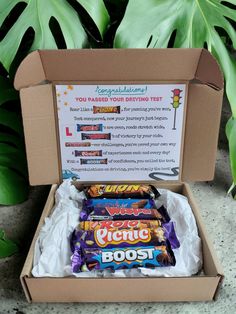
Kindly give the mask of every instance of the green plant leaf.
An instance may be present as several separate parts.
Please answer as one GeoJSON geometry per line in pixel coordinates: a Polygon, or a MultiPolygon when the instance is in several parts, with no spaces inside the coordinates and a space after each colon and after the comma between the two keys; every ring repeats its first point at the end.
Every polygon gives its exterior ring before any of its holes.
{"type": "Polygon", "coordinates": [[[82,5],[87,12],[89,12],[90,16],[93,20],[95,23],[97,27],[100,32],[101,36],[103,37],[109,23],[110,19],[110,18],[104,3],[103,0],[96,0],[92,1],[84,0],[75,0],[78,2],[82,5]]]}
{"type": "Polygon", "coordinates": [[[19,173],[27,179],[27,165],[25,156],[24,151],[16,148],[8,144],[2,143],[0,143],[0,166],[2,166],[16,170],[19,173]]]}
{"type": "Polygon", "coordinates": [[[3,143],[8,144],[10,145],[24,151],[24,144],[23,139],[13,135],[1,132],[0,133],[0,146],[2,142],[3,143]]]}
{"type": "Polygon", "coordinates": [[[0,77],[0,105],[1,105],[9,101],[16,100],[18,99],[18,94],[11,83],[10,80],[1,76],[0,77]]]}
{"type": "Polygon", "coordinates": [[[225,132],[226,130],[226,135],[228,140],[228,142],[232,131],[233,125],[234,127],[235,120],[232,116],[227,122],[225,132]]]}
{"type": "Polygon", "coordinates": [[[236,185],[236,119],[235,119],[231,117],[227,123],[226,128],[226,134],[228,139],[229,145],[230,162],[234,185],[236,185]]]}
{"type": "MultiPolygon", "coordinates": [[[[28,4],[0,43],[0,60],[8,71],[17,52],[24,35],[29,28],[33,28],[35,35],[30,51],[38,49],[56,49],[57,45],[49,26],[50,19],[53,17],[56,19],[60,26],[67,48],[83,48],[87,43],[87,36],[78,16],[78,14],[66,0],[0,0],[0,27],[17,4],[23,2],[28,4]]],[[[89,15],[93,18],[95,23],[100,31],[102,36],[105,26],[108,22],[108,15],[102,0],[86,0],[88,1],[77,0],[87,11],[89,15]]]]}
{"type": "Polygon", "coordinates": [[[21,136],[23,136],[23,130],[20,117],[16,113],[12,112],[9,111],[2,108],[0,108],[0,124],[1,124],[10,128],[16,132],[21,136]]]}
{"type": "MultiPolygon", "coordinates": [[[[193,1],[185,0],[130,0],[127,7],[125,15],[117,31],[114,43],[114,47],[122,48],[142,47],[163,48],[167,47],[172,34],[176,31],[176,36],[174,40],[174,47],[178,48],[203,47],[206,43],[208,49],[218,60],[223,70],[226,81],[226,91],[231,107],[233,115],[236,119],[236,61],[229,54],[217,30],[222,29],[228,34],[232,41],[234,49],[236,46],[236,33],[228,18],[236,23],[236,10],[229,8],[220,0],[197,0],[193,1]]],[[[230,0],[229,2],[235,5],[236,0],[230,0]]]]}
{"type": "Polygon", "coordinates": [[[0,258],[4,258],[12,255],[18,252],[18,248],[16,244],[12,241],[6,238],[4,230],[0,229],[0,258]]]}
{"type": "Polygon", "coordinates": [[[4,166],[0,165],[0,180],[1,184],[0,195],[0,204],[5,205],[12,205],[20,203],[27,199],[28,193],[28,183],[26,179],[12,168],[8,168],[4,166]]]}

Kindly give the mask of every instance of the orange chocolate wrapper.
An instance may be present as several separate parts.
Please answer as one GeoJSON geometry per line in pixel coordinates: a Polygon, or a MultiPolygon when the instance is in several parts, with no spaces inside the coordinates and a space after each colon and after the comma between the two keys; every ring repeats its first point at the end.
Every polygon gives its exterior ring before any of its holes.
{"type": "Polygon", "coordinates": [[[120,111],[120,106],[93,106],[93,112],[94,114],[101,113],[118,113],[119,115],[120,111]]]}

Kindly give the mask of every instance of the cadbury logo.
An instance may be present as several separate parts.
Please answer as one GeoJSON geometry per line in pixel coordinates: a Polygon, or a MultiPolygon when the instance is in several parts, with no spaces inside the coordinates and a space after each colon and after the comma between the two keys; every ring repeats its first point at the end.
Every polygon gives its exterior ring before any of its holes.
{"type": "Polygon", "coordinates": [[[99,229],[94,231],[95,240],[97,244],[101,247],[105,247],[110,244],[118,244],[124,242],[128,243],[133,244],[140,242],[148,242],[151,240],[150,229],[144,228],[143,229],[135,230],[124,230],[110,231],[107,229],[99,229]]]}
{"type": "Polygon", "coordinates": [[[139,216],[141,214],[147,214],[147,215],[152,213],[151,209],[139,208],[126,208],[110,207],[106,207],[106,209],[110,216],[123,215],[130,215],[139,216]]]}

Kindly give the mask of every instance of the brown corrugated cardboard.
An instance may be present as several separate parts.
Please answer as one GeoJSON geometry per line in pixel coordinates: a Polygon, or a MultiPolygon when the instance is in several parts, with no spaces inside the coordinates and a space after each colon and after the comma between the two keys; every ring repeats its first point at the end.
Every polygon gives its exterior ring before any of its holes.
{"type": "Polygon", "coordinates": [[[198,208],[193,199],[189,186],[182,183],[163,183],[155,186],[169,189],[187,196],[195,216],[203,246],[204,275],[200,276],[167,278],[123,278],[119,279],[115,278],[110,279],[74,278],[36,278],[32,277],[31,272],[33,260],[34,245],[45,218],[50,214],[54,204],[54,196],[57,185],[53,185],[43,212],[23,269],[21,275],[21,279],[28,301],[33,302],[143,302],[166,301],[208,301],[213,300],[223,277],[223,272],[221,267],[217,260],[210,240],[205,230],[198,208]],[[92,289],[99,284],[99,294],[92,289]]]}
{"type": "Polygon", "coordinates": [[[26,147],[28,166],[30,177],[30,185],[57,183],[60,181],[59,172],[59,167],[57,143],[57,135],[53,101],[52,84],[48,85],[41,85],[29,88],[23,89],[21,91],[22,114],[24,118],[24,128],[26,147]]]}
{"type": "MultiPolygon", "coordinates": [[[[223,77],[215,60],[207,51],[200,49],[152,49],[104,50],[81,50],[37,51],[29,55],[22,63],[17,72],[15,80],[15,87],[20,91],[30,181],[31,185],[60,183],[60,162],[58,146],[58,138],[57,121],[55,113],[54,83],[104,84],[127,83],[151,83],[176,82],[188,84],[188,98],[183,146],[181,181],[194,180],[208,180],[213,179],[223,90],[223,77]]],[[[110,302],[121,301],[125,302],[182,301],[194,301],[213,300],[223,277],[223,273],[215,255],[212,245],[207,235],[197,206],[187,184],[180,182],[176,183],[160,182],[158,186],[165,187],[187,196],[194,213],[203,245],[204,275],[191,277],[165,278],[80,279],[72,278],[33,278],[31,274],[35,241],[45,218],[50,214],[54,203],[54,196],[57,185],[53,185],[46,204],[26,261],[21,276],[21,280],[28,302],[110,302]],[[100,289],[95,293],[92,288],[99,283],[100,289]]]]}
{"type": "Polygon", "coordinates": [[[23,119],[27,146],[27,156],[29,168],[29,177],[31,185],[60,183],[60,169],[58,144],[55,130],[56,126],[56,120],[53,111],[53,86],[48,82],[71,82],[76,82],[82,84],[98,82],[102,83],[127,82],[137,83],[144,82],[148,83],[161,82],[189,82],[187,114],[184,142],[182,180],[200,181],[209,180],[213,178],[223,91],[223,79],[216,62],[207,51],[200,49],[150,49],[146,50],[141,49],[117,50],[82,50],[38,51],[32,53],[21,64],[16,74],[15,87],[19,89],[22,102],[23,119]]]}
{"type": "Polygon", "coordinates": [[[196,181],[213,180],[214,174],[218,138],[218,132],[220,121],[222,97],[223,97],[223,90],[217,91],[205,85],[194,84],[189,86],[188,101],[187,115],[186,120],[184,144],[183,165],[182,181],[196,181]]]}
{"type": "Polygon", "coordinates": [[[217,89],[223,89],[223,78],[216,62],[206,50],[200,49],[120,49],[99,49],[85,50],[52,50],[36,51],[30,54],[21,64],[16,74],[15,83],[15,88],[20,89],[40,84],[46,81],[105,81],[109,82],[118,81],[189,81],[196,79],[204,83],[213,86],[217,89]]]}

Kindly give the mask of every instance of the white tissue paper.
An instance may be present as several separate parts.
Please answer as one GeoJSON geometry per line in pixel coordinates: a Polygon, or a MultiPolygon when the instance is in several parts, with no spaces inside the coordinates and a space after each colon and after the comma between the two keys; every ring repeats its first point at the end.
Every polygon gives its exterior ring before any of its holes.
{"type": "Polygon", "coordinates": [[[162,203],[166,207],[170,217],[174,223],[176,234],[180,243],[180,247],[173,250],[176,260],[176,265],[171,267],[162,267],[153,269],[143,268],[127,270],[116,270],[114,273],[108,270],[73,273],[71,267],[71,262],[70,258],[72,254],[70,248],[70,236],[79,221],[79,217],[82,201],[85,196],[83,192],[78,192],[70,180],[65,180],[56,191],[56,199],[54,208],[51,216],[46,218],[35,245],[34,257],[32,275],[36,277],[63,277],[67,276],[86,277],[142,277],[146,276],[155,277],[164,277],[189,276],[197,274],[201,270],[202,264],[201,241],[198,235],[198,232],[194,216],[186,197],[168,190],[158,189],[161,195],[158,199],[158,204],[162,203]]]}

